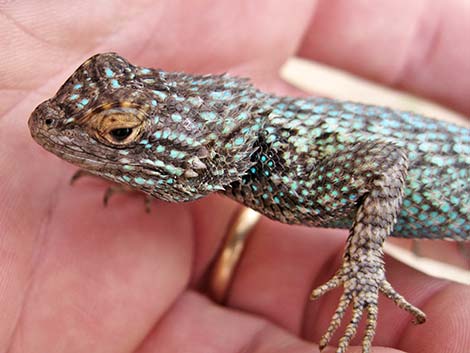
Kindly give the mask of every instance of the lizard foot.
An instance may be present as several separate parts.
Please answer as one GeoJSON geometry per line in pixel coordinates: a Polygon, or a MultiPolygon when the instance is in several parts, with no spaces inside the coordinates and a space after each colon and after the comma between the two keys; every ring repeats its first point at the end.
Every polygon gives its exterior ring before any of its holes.
{"type": "MultiPolygon", "coordinates": [[[[119,193],[136,192],[136,190],[128,186],[123,185],[119,184],[115,184],[108,187],[105,192],[103,198],[103,202],[104,206],[107,206],[112,195],[119,193]]],[[[71,186],[79,179],[85,177],[90,177],[88,176],[99,178],[99,177],[87,171],[87,170],[80,169],[76,172],[75,172],[70,181],[71,186]]],[[[151,203],[153,199],[150,195],[145,194],[144,199],[145,209],[148,214],[151,210],[151,203]]]]}
{"type": "Polygon", "coordinates": [[[412,314],[415,318],[413,322],[417,324],[425,322],[426,317],[423,312],[411,304],[392,287],[390,283],[386,280],[383,265],[378,267],[370,264],[363,264],[355,262],[345,262],[340,270],[326,283],[313,290],[311,295],[311,299],[317,299],[327,292],[341,285],[345,288],[335,312],[325,333],[320,340],[319,345],[320,350],[324,349],[328,344],[337,328],[339,327],[348,307],[352,305],[352,316],[349,323],[346,328],[344,334],[339,341],[336,353],[341,353],[345,352],[352,339],[356,334],[358,326],[365,311],[367,314],[367,322],[362,343],[362,353],[369,353],[376,328],[378,313],[378,297],[380,292],[392,300],[400,307],[412,314]]]}

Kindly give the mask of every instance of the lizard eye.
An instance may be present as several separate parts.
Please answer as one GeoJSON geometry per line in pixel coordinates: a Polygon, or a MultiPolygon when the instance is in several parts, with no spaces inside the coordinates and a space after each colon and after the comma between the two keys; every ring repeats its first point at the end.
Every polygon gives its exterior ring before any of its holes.
{"type": "Polygon", "coordinates": [[[114,109],[109,109],[92,116],[89,121],[90,131],[95,138],[103,143],[117,147],[124,147],[136,141],[143,130],[145,120],[141,112],[134,109],[128,109],[116,108],[114,109]]]}
{"type": "Polygon", "coordinates": [[[109,115],[104,124],[98,132],[101,138],[105,139],[109,143],[116,146],[122,146],[127,145],[135,141],[138,136],[142,126],[140,121],[134,121],[131,119],[124,118],[114,115],[109,115]]]}
{"type": "Polygon", "coordinates": [[[132,134],[133,130],[132,128],[116,128],[118,129],[114,129],[109,132],[110,137],[111,137],[116,141],[121,142],[123,141],[132,134]]]}

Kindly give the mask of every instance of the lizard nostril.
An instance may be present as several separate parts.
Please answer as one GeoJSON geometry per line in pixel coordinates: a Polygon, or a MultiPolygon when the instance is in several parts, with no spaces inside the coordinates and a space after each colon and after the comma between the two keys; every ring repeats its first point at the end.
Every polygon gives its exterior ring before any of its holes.
{"type": "Polygon", "coordinates": [[[45,124],[48,126],[51,126],[53,123],[53,119],[48,118],[48,119],[45,120],[45,124]]]}

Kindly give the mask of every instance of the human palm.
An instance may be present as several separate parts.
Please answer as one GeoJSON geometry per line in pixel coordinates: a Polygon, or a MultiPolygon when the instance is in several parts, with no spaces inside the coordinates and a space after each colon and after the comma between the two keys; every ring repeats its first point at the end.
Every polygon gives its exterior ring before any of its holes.
{"type": "MultiPolygon", "coordinates": [[[[106,209],[99,199],[107,184],[97,180],[80,180],[74,188],[68,185],[75,168],[45,152],[31,140],[27,127],[28,115],[38,103],[50,96],[81,61],[97,52],[116,51],[136,64],[201,73],[228,72],[252,77],[257,87],[283,94],[299,94],[278,78],[278,69],[287,57],[296,54],[322,60],[380,81],[390,82],[470,113],[470,103],[462,92],[470,89],[469,79],[459,73],[469,69],[463,53],[441,43],[409,53],[408,32],[398,33],[392,17],[379,16],[394,28],[394,52],[384,53],[387,33],[374,26],[367,39],[346,35],[344,28],[354,28],[355,23],[378,23],[373,15],[342,4],[330,7],[310,1],[286,2],[264,0],[260,1],[220,2],[133,1],[31,2],[0,1],[0,125],[0,352],[239,352],[315,352],[316,343],[327,326],[340,294],[338,290],[315,302],[308,301],[311,289],[326,280],[338,266],[346,232],[283,225],[265,219],[255,228],[230,291],[227,306],[218,306],[204,295],[205,277],[237,205],[224,197],[213,196],[191,204],[171,204],[155,201],[150,214],[145,213],[141,198],[128,195],[115,195],[106,209]],[[424,55],[421,51],[429,50],[426,65],[417,66],[415,58],[424,55]],[[334,27],[331,19],[343,20],[334,27]],[[448,81],[443,91],[441,77],[448,81]]],[[[444,344],[450,352],[464,352],[469,345],[470,288],[424,276],[391,259],[387,259],[387,277],[399,291],[428,314],[429,322],[419,327],[411,327],[410,316],[383,299],[375,344],[416,352],[440,352],[444,344]]],[[[454,23],[443,29],[457,47],[465,43],[464,33],[453,33],[454,23]]],[[[389,14],[404,0],[376,7],[389,14]]],[[[455,0],[455,16],[449,18],[465,21],[455,0]]],[[[375,353],[393,351],[386,348],[375,348],[375,353]]]]}

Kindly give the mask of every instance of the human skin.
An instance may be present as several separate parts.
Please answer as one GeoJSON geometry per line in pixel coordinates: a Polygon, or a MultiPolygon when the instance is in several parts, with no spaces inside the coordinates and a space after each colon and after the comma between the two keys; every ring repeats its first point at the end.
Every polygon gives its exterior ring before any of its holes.
{"type": "MultiPolygon", "coordinates": [[[[26,124],[30,113],[39,102],[50,97],[81,62],[96,52],[116,51],[134,63],[145,66],[200,73],[228,72],[251,77],[258,87],[281,94],[303,94],[279,80],[278,69],[287,58],[295,54],[342,68],[376,81],[434,100],[470,116],[470,75],[468,36],[470,32],[470,7],[466,1],[375,1],[372,7],[368,1],[208,1],[36,1],[0,0],[0,352],[204,352],[271,352],[294,353],[313,352],[332,315],[341,291],[337,289],[316,301],[308,301],[311,289],[327,280],[339,266],[347,232],[289,226],[264,219],[255,227],[233,282],[226,307],[214,304],[204,293],[204,279],[238,204],[217,195],[190,204],[171,204],[155,201],[150,214],[145,213],[142,198],[131,195],[114,195],[106,209],[100,201],[107,183],[92,179],[81,180],[72,188],[68,182],[76,169],[41,149],[32,141],[26,124]]],[[[374,352],[466,352],[470,344],[470,288],[427,276],[386,257],[387,278],[400,293],[428,314],[428,323],[414,327],[408,314],[381,297],[378,327],[374,345],[393,348],[374,347],[374,352]]],[[[350,351],[360,352],[361,329],[350,351]]],[[[332,342],[343,332],[341,327],[332,342]]]]}

